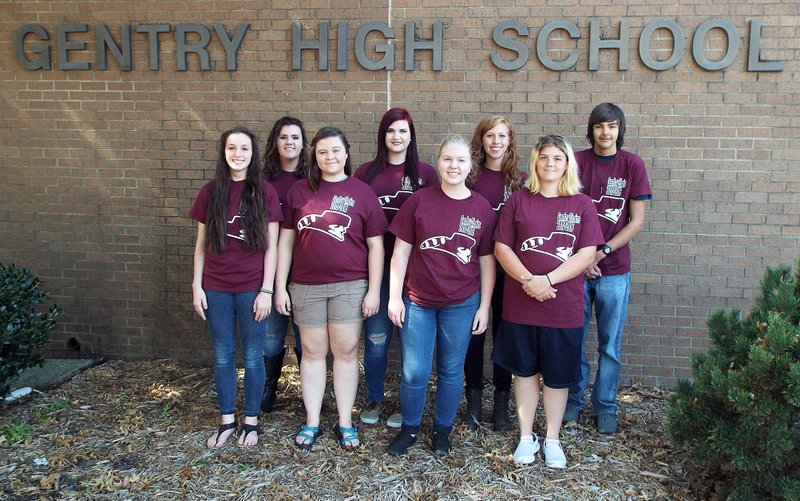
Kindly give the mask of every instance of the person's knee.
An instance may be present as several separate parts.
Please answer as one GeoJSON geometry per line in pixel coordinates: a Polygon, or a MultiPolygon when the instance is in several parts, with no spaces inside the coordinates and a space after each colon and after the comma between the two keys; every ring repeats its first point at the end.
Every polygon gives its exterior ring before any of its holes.
{"type": "Polygon", "coordinates": [[[371,344],[377,347],[383,347],[385,344],[387,339],[387,335],[385,331],[381,330],[382,331],[366,333],[366,340],[371,344]]]}

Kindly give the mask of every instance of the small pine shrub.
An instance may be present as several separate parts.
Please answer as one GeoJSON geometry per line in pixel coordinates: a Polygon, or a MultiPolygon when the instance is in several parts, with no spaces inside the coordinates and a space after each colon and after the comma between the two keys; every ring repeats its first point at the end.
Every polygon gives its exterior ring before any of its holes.
{"type": "Polygon", "coordinates": [[[55,326],[55,321],[61,310],[55,304],[44,310],[41,306],[50,297],[42,288],[40,280],[24,268],[13,264],[9,265],[0,263],[0,398],[6,395],[10,392],[9,380],[25,367],[42,364],[43,359],[34,351],[45,346],[49,339],[50,330],[55,326]]]}
{"type": "Polygon", "coordinates": [[[682,380],[671,395],[667,426],[675,443],[689,443],[691,453],[703,464],[716,470],[723,478],[721,495],[730,499],[746,499],[765,498],[800,499],[800,328],[800,265],[794,275],[788,267],[766,268],[754,307],[745,319],[739,310],[714,312],[707,321],[712,344],[707,354],[694,355],[692,362],[694,381],[682,380]]]}

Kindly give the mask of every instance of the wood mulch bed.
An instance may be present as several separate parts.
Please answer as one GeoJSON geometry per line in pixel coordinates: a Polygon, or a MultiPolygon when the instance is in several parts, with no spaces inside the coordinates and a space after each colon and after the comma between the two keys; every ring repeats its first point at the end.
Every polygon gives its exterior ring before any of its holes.
{"type": "MultiPolygon", "coordinates": [[[[297,366],[285,367],[278,394],[281,408],[261,418],[262,432],[258,446],[247,450],[237,448],[232,440],[221,450],[209,450],[204,446],[217,421],[212,369],[195,367],[171,360],[145,362],[116,360],[87,370],[56,389],[10,404],[0,406],[0,499],[149,499],[157,496],[169,499],[419,499],[695,499],[708,497],[711,482],[682,449],[672,447],[665,432],[668,390],[636,387],[621,389],[620,432],[610,437],[597,434],[587,414],[561,433],[568,462],[567,470],[546,469],[540,455],[532,466],[518,467],[510,460],[517,441],[515,432],[494,433],[489,423],[474,433],[459,422],[452,435],[453,453],[443,458],[435,457],[429,445],[433,391],[429,395],[421,438],[403,459],[386,455],[386,446],[397,432],[382,425],[360,426],[363,447],[355,453],[340,450],[331,431],[336,422],[334,401],[329,389],[322,414],[325,433],[311,453],[304,453],[291,444],[304,415],[297,366]],[[13,441],[14,432],[27,432],[27,439],[13,441]]],[[[388,401],[397,401],[398,382],[396,374],[388,382],[388,401]]],[[[484,392],[484,414],[491,405],[491,384],[484,392]]]]}

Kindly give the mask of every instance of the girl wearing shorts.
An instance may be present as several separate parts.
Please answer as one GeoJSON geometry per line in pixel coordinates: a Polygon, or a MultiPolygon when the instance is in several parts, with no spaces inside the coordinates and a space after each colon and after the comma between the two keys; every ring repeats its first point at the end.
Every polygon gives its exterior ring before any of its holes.
{"type": "Polygon", "coordinates": [[[488,322],[491,294],[495,277],[495,263],[492,253],[492,238],[496,216],[485,199],[467,188],[465,182],[473,165],[468,142],[462,136],[449,136],[441,143],[437,163],[441,185],[415,192],[401,208],[390,227],[396,238],[390,274],[389,318],[399,327],[402,352],[402,379],[400,393],[402,420],[401,430],[389,446],[388,453],[401,456],[416,440],[420,428],[435,349],[437,373],[436,411],[433,426],[433,450],[437,455],[450,453],[451,447],[449,436],[461,397],[464,375],[464,359],[471,336],[485,331],[488,322]]]}
{"type": "Polygon", "coordinates": [[[382,236],[387,226],[386,219],[375,195],[368,185],[350,176],[349,144],[343,132],[335,127],[322,127],[311,141],[309,174],[306,180],[295,183],[288,192],[279,242],[279,254],[276,278],[276,308],[284,315],[294,314],[295,322],[299,325],[303,354],[300,370],[303,401],[306,409],[306,420],[294,441],[300,449],[310,450],[321,433],[320,414],[326,383],[326,358],[329,348],[333,355],[333,378],[339,421],[335,430],[341,447],[351,449],[359,447],[360,441],[351,416],[357,390],[359,370],[357,355],[362,319],[378,312],[383,260],[382,236]]]}
{"type": "MultiPolygon", "coordinates": [[[[390,224],[400,208],[412,193],[424,187],[439,184],[436,170],[430,165],[419,160],[414,123],[407,110],[393,107],[384,114],[378,129],[377,152],[375,159],[360,166],[354,176],[369,184],[378,197],[387,219],[390,224]]],[[[360,420],[367,425],[377,423],[384,407],[384,386],[387,367],[388,352],[394,326],[389,318],[387,309],[389,281],[388,270],[394,244],[394,235],[388,232],[384,236],[384,272],[382,280],[379,313],[364,320],[364,365],[368,404],[361,413],[360,420]]],[[[388,417],[387,426],[399,428],[403,419],[398,412],[388,417]]]]}
{"type": "Polygon", "coordinates": [[[544,384],[543,397],[546,426],[544,454],[547,467],[565,468],[566,459],[559,440],[560,429],[569,389],[580,378],[580,357],[583,322],[583,271],[590,264],[598,245],[604,244],[592,199],[580,193],[578,169],[572,149],[562,136],[548,135],[539,139],[531,159],[531,175],[524,189],[512,194],[500,215],[495,235],[495,254],[506,274],[502,314],[503,324],[495,340],[492,360],[515,375],[514,392],[520,425],[520,441],[513,460],[520,465],[533,462],[540,446],[533,427],[538,402],[541,376],[544,384]]]}
{"type": "Polygon", "coordinates": [[[262,176],[256,136],[247,129],[241,127],[224,132],[221,136],[214,180],[203,186],[189,214],[199,224],[194,254],[193,305],[198,315],[207,322],[215,353],[215,380],[220,416],[220,427],[207,441],[208,448],[221,448],[237,430],[234,410],[237,379],[236,368],[236,338],[237,326],[242,347],[244,368],[244,425],[237,444],[242,447],[257,445],[259,430],[257,423],[265,378],[263,357],[264,323],[272,308],[272,286],[275,273],[278,224],[283,218],[276,190],[262,176]]]}
{"type": "MultiPolygon", "coordinates": [[[[471,141],[471,149],[474,163],[480,167],[467,180],[467,186],[487,199],[497,215],[512,193],[521,189],[528,176],[519,168],[520,158],[517,149],[513,126],[506,118],[499,116],[492,116],[483,119],[476,128],[471,141]]],[[[481,420],[485,333],[471,337],[466,356],[464,370],[465,374],[467,406],[465,420],[469,429],[475,430],[481,420]]],[[[494,393],[493,422],[496,431],[507,431],[510,427],[508,408],[512,377],[510,373],[494,363],[493,372],[494,393]]],[[[498,265],[496,279],[491,301],[492,317],[492,334],[495,338],[500,326],[504,277],[502,270],[498,265]]]]}
{"type": "MultiPolygon", "coordinates": [[[[282,206],[289,190],[295,182],[306,178],[308,161],[307,137],[302,121],[294,117],[284,116],[275,122],[265,144],[263,164],[265,177],[276,189],[282,206]]],[[[274,308],[266,320],[266,333],[264,342],[263,353],[266,370],[266,378],[263,398],[261,404],[261,410],[266,413],[270,412],[275,404],[277,387],[281,375],[285,351],[284,345],[291,317],[283,315],[274,308]]],[[[294,351],[299,364],[302,353],[298,327],[294,324],[295,342],[294,351]]]]}

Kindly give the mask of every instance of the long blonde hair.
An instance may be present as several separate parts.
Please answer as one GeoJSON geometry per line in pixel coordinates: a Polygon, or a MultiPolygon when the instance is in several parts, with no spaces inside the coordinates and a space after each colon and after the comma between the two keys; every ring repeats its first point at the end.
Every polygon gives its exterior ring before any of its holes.
{"type": "Polygon", "coordinates": [[[536,162],[542,150],[549,146],[553,146],[561,150],[567,156],[567,166],[564,175],[559,183],[557,192],[559,196],[571,196],[580,193],[582,187],[579,176],[577,162],[572,147],[563,136],[554,134],[540,137],[533,150],[530,162],[530,170],[531,174],[525,186],[534,194],[541,192],[541,186],[536,166],[536,162]]]}

